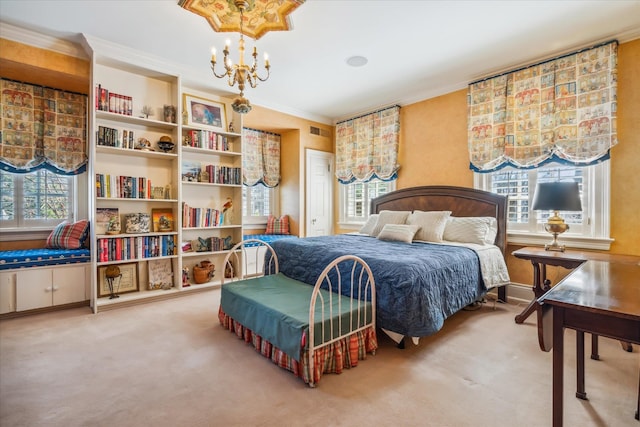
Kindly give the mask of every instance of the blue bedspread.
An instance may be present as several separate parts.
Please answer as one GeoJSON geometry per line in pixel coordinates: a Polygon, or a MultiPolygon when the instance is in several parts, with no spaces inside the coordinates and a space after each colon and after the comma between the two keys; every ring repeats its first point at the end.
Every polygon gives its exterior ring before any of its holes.
{"type": "Polygon", "coordinates": [[[445,319],[482,296],[486,291],[481,275],[478,255],[469,248],[415,242],[411,244],[383,241],[367,236],[344,234],[340,235],[279,240],[271,243],[279,258],[280,272],[291,278],[313,285],[326,265],[340,255],[351,254],[359,256],[369,264],[376,282],[377,314],[377,326],[406,336],[419,337],[431,335],[441,329],[445,319]]]}

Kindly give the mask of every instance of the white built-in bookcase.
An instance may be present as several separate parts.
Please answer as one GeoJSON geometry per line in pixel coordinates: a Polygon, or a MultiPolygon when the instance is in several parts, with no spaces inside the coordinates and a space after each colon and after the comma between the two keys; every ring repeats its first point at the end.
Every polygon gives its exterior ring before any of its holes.
{"type": "Polygon", "coordinates": [[[92,271],[91,276],[91,305],[94,312],[155,299],[161,299],[218,286],[224,271],[223,260],[228,251],[221,247],[199,252],[183,250],[185,243],[216,238],[236,243],[242,239],[242,137],[242,117],[230,109],[231,100],[206,91],[191,89],[183,85],[179,73],[104,41],[85,36],[85,47],[91,58],[92,101],[89,113],[89,217],[91,224],[92,271]],[[188,125],[183,118],[183,101],[186,94],[224,104],[227,123],[233,121],[236,132],[202,126],[188,125]],[[153,220],[148,232],[126,233],[126,214],[151,213],[155,210],[169,211],[173,219],[170,230],[154,227],[153,220]],[[202,181],[203,176],[183,180],[183,165],[195,163],[211,169],[228,168],[241,178],[215,183],[202,181]],[[208,209],[221,211],[228,198],[232,200],[234,207],[226,213],[228,221],[218,224],[212,221],[187,224],[183,219],[185,205],[202,215],[208,209]],[[97,212],[106,208],[119,210],[120,234],[106,234],[104,227],[96,224],[97,212]],[[124,98],[122,112],[101,111],[98,105],[102,89],[131,99],[130,103],[124,98]],[[215,264],[215,276],[201,285],[194,283],[193,267],[206,260],[215,264]],[[112,265],[118,266],[123,275],[113,280],[115,298],[105,291],[104,269],[112,265]],[[150,289],[150,268],[155,274],[171,272],[170,289],[150,289]],[[164,136],[168,136],[176,145],[171,152],[163,152],[156,144],[164,136]],[[176,106],[175,122],[165,121],[163,110],[165,105],[176,106]],[[191,143],[195,136],[202,138],[215,138],[219,143],[210,148],[204,144],[191,143]],[[136,149],[139,137],[148,140],[152,150],[136,149]],[[152,114],[145,118],[142,113],[143,106],[151,107],[152,114]],[[132,277],[136,276],[138,290],[133,290],[132,277]],[[183,280],[183,271],[188,271],[187,280],[183,280]],[[131,144],[124,139],[132,134],[131,144]],[[106,134],[101,128],[110,129],[106,134]]]}

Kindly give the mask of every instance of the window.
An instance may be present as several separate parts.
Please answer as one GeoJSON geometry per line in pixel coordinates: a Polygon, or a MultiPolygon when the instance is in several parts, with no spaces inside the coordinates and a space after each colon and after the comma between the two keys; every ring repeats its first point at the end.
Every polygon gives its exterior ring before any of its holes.
{"type": "Polygon", "coordinates": [[[561,212],[560,214],[570,226],[570,229],[559,237],[565,245],[575,247],[608,250],[611,240],[609,236],[609,161],[590,166],[581,167],[558,165],[529,170],[521,170],[507,167],[495,172],[486,174],[475,174],[476,188],[508,196],[507,227],[509,243],[522,244],[544,244],[550,242],[550,234],[544,230],[544,224],[552,212],[548,211],[530,211],[537,182],[543,182],[569,180],[578,182],[581,192],[582,212],[561,212]]]}
{"type": "Polygon", "coordinates": [[[384,181],[375,179],[365,183],[355,182],[348,184],[340,184],[340,223],[347,226],[350,224],[354,226],[360,226],[365,222],[369,215],[370,203],[372,199],[395,190],[395,181],[384,181]]]}
{"type": "Polygon", "coordinates": [[[34,172],[23,174],[17,174],[4,171],[0,171],[1,194],[0,201],[0,227],[6,229],[45,228],[51,228],[65,220],[72,221],[74,210],[73,199],[75,178],[71,176],[58,175],[45,169],[41,169],[34,172]]]}
{"type": "Polygon", "coordinates": [[[243,209],[243,222],[246,224],[266,224],[269,214],[278,215],[277,206],[278,187],[270,188],[262,184],[258,184],[254,186],[243,186],[243,191],[242,195],[243,201],[242,205],[243,209]]]}

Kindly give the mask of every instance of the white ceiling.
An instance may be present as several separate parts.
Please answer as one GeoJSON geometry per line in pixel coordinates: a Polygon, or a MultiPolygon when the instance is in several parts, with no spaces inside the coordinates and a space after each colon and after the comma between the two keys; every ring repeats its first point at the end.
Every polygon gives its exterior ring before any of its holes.
{"type": "MultiPolygon", "coordinates": [[[[272,70],[270,80],[244,92],[252,103],[321,122],[328,123],[391,104],[405,105],[460,89],[475,80],[615,38],[622,42],[640,37],[640,0],[571,1],[420,1],[308,0],[291,14],[294,29],[289,32],[269,32],[257,42],[258,51],[269,53],[272,70]],[[345,60],[354,54],[368,57],[368,64],[358,68],[348,66],[345,60]]],[[[184,75],[218,90],[230,90],[225,81],[210,76],[210,47],[216,45],[220,53],[227,37],[232,39],[232,53],[237,45],[238,34],[214,32],[205,19],[179,7],[176,0],[108,1],[0,0],[0,36],[6,37],[2,23],[10,24],[55,37],[78,42],[82,33],[150,54],[182,67],[184,75]]]]}

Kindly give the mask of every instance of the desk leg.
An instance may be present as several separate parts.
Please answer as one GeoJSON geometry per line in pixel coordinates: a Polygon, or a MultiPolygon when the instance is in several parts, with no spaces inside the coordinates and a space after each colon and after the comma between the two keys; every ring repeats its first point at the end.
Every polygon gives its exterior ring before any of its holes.
{"type": "Polygon", "coordinates": [[[596,360],[600,360],[599,357],[598,334],[592,334],[592,346],[591,359],[596,360]]]}
{"type": "Polygon", "coordinates": [[[553,316],[553,378],[552,399],[553,427],[562,427],[563,423],[563,372],[564,332],[564,309],[555,306],[553,316]]]}
{"type": "Polygon", "coordinates": [[[515,317],[515,322],[519,324],[523,323],[537,308],[537,298],[543,294],[542,287],[542,283],[546,275],[546,269],[544,265],[542,266],[543,272],[543,276],[541,276],[541,271],[540,264],[536,262],[532,261],[533,269],[534,273],[532,290],[534,294],[534,298],[524,310],[520,314],[515,317]]]}
{"type": "Polygon", "coordinates": [[[583,400],[588,400],[585,390],[585,371],[584,348],[584,331],[576,331],[576,354],[577,376],[577,386],[576,397],[583,400]]]}

